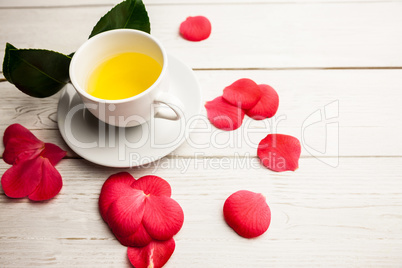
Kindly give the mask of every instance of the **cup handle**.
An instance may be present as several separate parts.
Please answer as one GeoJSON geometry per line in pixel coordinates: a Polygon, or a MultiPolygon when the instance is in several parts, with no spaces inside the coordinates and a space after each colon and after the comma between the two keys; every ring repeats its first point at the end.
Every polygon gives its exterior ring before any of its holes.
{"type": "Polygon", "coordinates": [[[182,118],[184,113],[184,106],[180,99],[170,93],[162,92],[155,98],[154,103],[155,104],[154,109],[154,117],[157,118],[161,118],[171,120],[178,120],[182,118]]]}

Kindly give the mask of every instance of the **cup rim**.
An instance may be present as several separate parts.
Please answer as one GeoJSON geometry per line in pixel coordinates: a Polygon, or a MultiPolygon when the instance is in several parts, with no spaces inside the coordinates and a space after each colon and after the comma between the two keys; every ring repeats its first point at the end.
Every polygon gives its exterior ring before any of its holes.
{"type": "Polygon", "coordinates": [[[131,29],[113,29],[98,34],[85,41],[78,49],[74,54],[71,60],[69,68],[69,72],[70,80],[72,84],[78,93],[95,102],[100,102],[104,103],[111,104],[123,103],[138,99],[147,94],[159,85],[164,76],[167,71],[167,54],[164,47],[162,46],[161,42],[150,34],[139,30],[131,29]],[[80,87],[75,77],[71,75],[73,72],[74,65],[77,59],[76,55],[82,53],[80,52],[90,45],[98,39],[102,38],[107,35],[112,35],[118,32],[135,33],[141,35],[150,39],[156,44],[161,51],[163,60],[163,64],[161,72],[156,81],[148,88],[139,94],[128,98],[114,100],[110,100],[98,98],[93,96],[86,92],[86,90],[80,87]]]}

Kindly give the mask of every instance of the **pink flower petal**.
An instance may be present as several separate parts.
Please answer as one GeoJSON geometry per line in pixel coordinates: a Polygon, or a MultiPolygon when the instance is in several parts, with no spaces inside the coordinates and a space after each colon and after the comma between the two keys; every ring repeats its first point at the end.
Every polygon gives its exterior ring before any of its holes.
{"type": "Polygon", "coordinates": [[[111,204],[106,214],[107,222],[112,230],[114,234],[123,237],[131,235],[136,232],[142,222],[144,211],[145,204],[144,200],[147,196],[141,190],[137,190],[133,189],[131,196],[124,196],[118,199],[111,204]]]}
{"type": "Polygon", "coordinates": [[[132,235],[124,237],[119,237],[121,236],[116,235],[116,237],[122,245],[126,246],[137,247],[142,247],[148,245],[152,240],[151,236],[148,233],[145,229],[142,224],[141,224],[137,230],[132,235]]]}
{"type": "Polygon", "coordinates": [[[186,40],[193,41],[201,41],[206,39],[210,36],[211,32],[211,24],[209,20],[205,17],[203,16],[196,16],[192,17],[188,17],[185,21],[181,23],[180,28],[180,33],[186,40]]]}
{"type": "Polygon", "coordinates": [[[136,268],[160,268],[164,266],[170,258],[173,253],[175,249],[175,242],[172,238],[166,241],[154,241],[150,242],[147,246],[140,248],[128,247],[127,254],[129,259],[132,265],[136,268]]]}
{"type": "Polygon", "coordinates": [[[5,148],[3,155],[4,161],[9,164],[13,164],[17,158],[19,154],[24,153],[22,152],[30,153],[30,155],[33,155],[44,148],[44,143],[38,139],[26,128],[19,124],[12,124],[4,131],[3,141],[5,148]]]}
{"type": "Polygon", "coordinates": [[[265,197],[263,195],[244,190],[241,190],[229,196],[225,202],[223,210],[225,220],[232,229],[241,236],[247,238],[253,238],[262,235],[269,227],[271,219],[271,214],[269,206],[267,205],[265,197]]]}
{"type": "Polygon", "coordinates": [[[269,134],[260,142],[257,150],[257,154],[261,161],[264,166],[271,170],[280,172],[289,170],[293,171],[298,168],[298,162],[301,152],[301,146],[299,140],[296,138],[288,135],[278,134],[269,134]]]}
{"type": "Polygon", "coordinates": [[[60,191],[63,185],[62,178],[60,174],[52,164],[51,164],[49,159],[39,156],[38,158],[42,163],[41,174],[41,178],[40,182],[36,188],[32,193],[28,195],[28,198],[34,201],[41,201],[50,199],[57,195],[60,191]]]}
{"type": "Polygon", "coordinates": [[[208,101],[205,105],[207,112],[207,116],[210,122],[216,127],[222,130],[226,130],[227,131],[236,129],[240,127],[242,123],[245,114],[243,110],[237,107],[230,104],[223,99],[223,97],[218,97],[211,101],[208,101]]]}
{"type": "Polygon", "coordinates": [[[42,150],[41,156],[46,158],[49,159],[50,163],[55,166],[66,154],[67,152],[63,150],[58,146],[54,144],[50,143],[45,143],[45,145],[43,151],[42,150]]]}
{"type": "Polygon", "coordinates": [[[99,207],[102,218],[107,222],[107,212],[111,204],[119,198],[125,196],[130,196],[132,193],[132,189],[131,185],[136,181],[133,176],[126,172],[121,172],[110,176],[105,182],[102,187],[101,192],[99,198],[99,207]]]}
{"type": "Polygon", "coordinates": [[[14,198],[20,198],[25,197],[32,193],[38,186],[41,181],[42,175],[42,166],[44,159],[40,157],[33,157],[35,158],[25,160],[23,161],[19,161],[6,171],[1,178],[1,182],[4,193],[9,197],[14,198]]]}
{"type": "Polygon", "coordinates": [[[152,195],[159,196],[161,195],[170,197],[171,195],[171,188],[168,182],[165,180],[157,176],[147,175],[149,176],[144,176],[140,178],[132,184],[132,187],[136,189],[142,190],[147,195],[152,195]]]}
{"type": "Polygon", "coordinates": [[[223,98],[228,102],[233,105],[241,108],[247,110],[253,107],[257,104],[261,97],[261,92],[259,86],[252,80],[247,78],[243,78],[236,81],[230,85],[226,87],[223,91],[223,98]]]}
{"type": "Polygon", "coordinates": [[[269,85],[261,84],[259,86],[261,93],[262,93],[261,98],[257,104],[253,107],[245,112],[250,117],[256,120],[262,120],[266,118],[270,118],[274,116],[276,113],[278,109],[279,103],[279,97],[276,91],[271,87],[269,85]]]}
{"type": "Polygon", "coordinates": [[[153,196],[151,195],[147,197],[145,210],[143,218],[143,224],[146,230],[150,235],[153,239],[160,240],[166,240],[171,238],[178,233],[182,226],[184,221],[184,216],[183,211],[179,204],[174,200],[169,197],[163,196],[153,196]]]}

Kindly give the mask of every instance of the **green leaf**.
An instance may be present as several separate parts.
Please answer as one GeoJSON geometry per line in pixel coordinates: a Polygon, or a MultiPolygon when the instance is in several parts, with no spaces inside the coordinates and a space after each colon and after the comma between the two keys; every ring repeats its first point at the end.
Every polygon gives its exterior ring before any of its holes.
{"type": "Polygon", "coordinates": [[[150,33],[150,24],[148,15],[145,6],[141,0],[127,0],[120,3],[113,8],[106,14],[100,19],[93,29],[89,37],[90,38],[102,32],[110,30],[124,28],[135,29],[150,33]]]}
{"type": "Polygon", "coordinates": [[[9,71],[9,50],[12,49],[17,49],[14,46],[8,43],[6,43],[5,54],[2,68],[3,70],[3,74],[6,79],[11,83],[12,83],[11,76],[10,78],[9,71]]]}
{"type": "Polygon", "coordinates": [[[3,71],[7,80],[15,85],[20,90],[26,94],[34,97],[41,98],[48,97],[58,92],[65,84],[69,82],[69,66],[71,59],[71,57],[65,55],[54,51],[34,49],[18,49],[9,44],[8,44],[6,48],[5,62],[3,62],[3,71]]]}

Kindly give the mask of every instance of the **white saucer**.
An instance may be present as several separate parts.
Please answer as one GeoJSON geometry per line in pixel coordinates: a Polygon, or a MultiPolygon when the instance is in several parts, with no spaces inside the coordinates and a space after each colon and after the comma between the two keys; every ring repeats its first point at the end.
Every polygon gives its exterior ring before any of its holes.
{"type": "Polygon", "coordinates": [[[189,128],[188,123],[199,114],[201,107],[201,90],[193,71],[178,59],[169,55],[169,65],[168,69],[170,81],[170,91],[180,99],[185,106],[184,117],[177,121],[162,119],[152,119],[148,122],[136,127],[122,128],[110,126],[100,121],[84,108],[81,100],[72,85],[68,84],[60,97],[57,114],[58,126],[62,136],[70,148],[80,156],[89,161],[104,166],[124,168],[145,165],[164,157],[180,146],[188,138],[189,128]]]}

